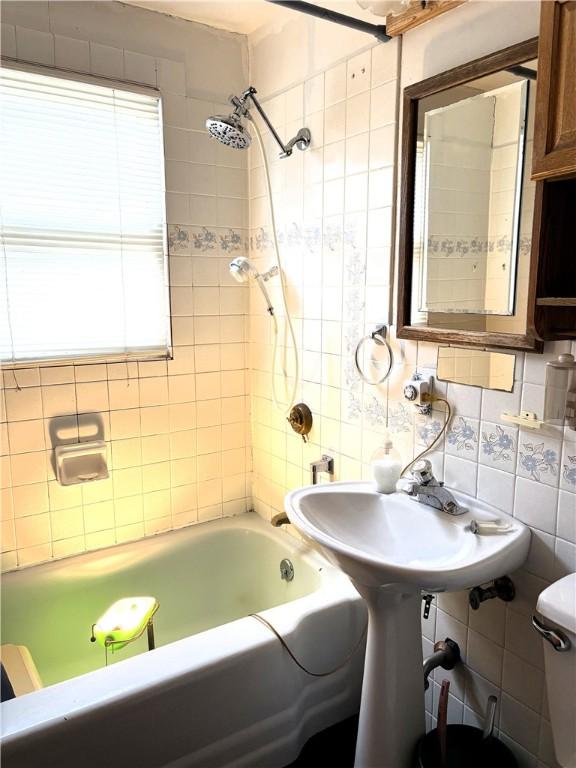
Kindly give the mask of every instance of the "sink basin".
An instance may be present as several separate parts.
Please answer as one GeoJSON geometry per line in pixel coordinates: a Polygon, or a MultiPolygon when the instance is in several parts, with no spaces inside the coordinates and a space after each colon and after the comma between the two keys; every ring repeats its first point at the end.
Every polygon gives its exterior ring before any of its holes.
{"type": "Polygon", "coordinates": [[[297,489],[286,497],[286,511],[291,522],[336,565],[353,579],[368,586],[376,586],[394,583],[410,584],[430,592],[470,588],[498,577],[519,567],[527,556],[531,532],[521,522],[472,497],[452,492],[457,501],[470,511],[457,517],[420,503],[403,493],[386,495],[375,492],[369,482],[339,482],[297,489]],[[508,533],[494,535],[475,535],[470,529],[470,521],[497,521],[511,525],[508,533]]]}
{"type": "Polygon", "coordinates": [[[387,495],[377,493],[370,482],[340,482],[301,488],[286,495],[285,508],[290,520],[309,542],[350,577],[367,604],[369,617],[365,666],[355,764],[355,768],[411,768],[416,744],[424,732],[424,687],[422,665],[421,593],[465,589],[480,585],[513,571],[523,563],[528,553],[531,532],[521,522],[469,496],[453,492],[456,501],[469,511],[456,517],[430,507],[402,493],[387,495]],[[474,534],[470,526],[472,520],[509,525],[506,533],[474,534]]]}

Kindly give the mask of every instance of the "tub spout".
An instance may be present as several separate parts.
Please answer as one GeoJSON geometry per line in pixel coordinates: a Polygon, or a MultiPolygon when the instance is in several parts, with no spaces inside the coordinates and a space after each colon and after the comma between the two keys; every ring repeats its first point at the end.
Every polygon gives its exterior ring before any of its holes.
{"type": "Polygon", "coordinates": [[[459,662],[461,658],[460,651],[458,644],[449,638],[444,639],[446,640],[436,642],[434,646],[434,653],[425,659],[423,664],[424,682],[424,687],[426,691],[429,686],[429,676],[432,671],[438,667],[442,667],[443,669],[450,670],[454,668],[455,664],[459,662]]]}
{"type": "Polygon", "coordinates": [[[332,481],[334,473],[334,459],[328,455],[323,455],[321,459],[311,463],[310,465],[311,471],[311,476],[312,484],[315,485],[318,483],[318,477],[320,473],[327,473],[332,481]]]}
{"type": "Polygon", "coordinates": [[[285,513],[278,513],[272,517],[271,522],[272,526],[276,527],[280,527],[284,525],[290,524],[290,521],[288,517],[285,513]]]}

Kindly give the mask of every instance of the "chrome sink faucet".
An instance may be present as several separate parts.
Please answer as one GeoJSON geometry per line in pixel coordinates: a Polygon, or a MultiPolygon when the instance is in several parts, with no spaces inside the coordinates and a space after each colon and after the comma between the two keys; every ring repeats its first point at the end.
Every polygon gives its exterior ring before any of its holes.
{"type": "Polygon", "coordinates": [[[400,480],[398,484],[398,490],[405,493],[421,503],[455,516],[463,514],[468,511],[457,502],[450,491],[443,486],[434,476],[430,461],[423,459],[414,464],[411,471],[412,479],[400,480]]]}

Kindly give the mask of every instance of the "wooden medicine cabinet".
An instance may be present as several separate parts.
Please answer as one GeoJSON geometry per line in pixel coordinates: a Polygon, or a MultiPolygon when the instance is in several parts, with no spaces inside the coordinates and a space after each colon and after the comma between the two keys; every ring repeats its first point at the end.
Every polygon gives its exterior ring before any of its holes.
{"type": "Polygon", "coordinates": [[[560,2],[547,0],[541,3],[539,49],[539,76],[536,109],[538,116],[534,134],[534,153],[532,178],[538,180],[550,180],[576,176],[576,1],[560,2]]]}
{"type": "Polygon", "coordinates": [[[532,180],[532,170],[541,72],[537,37],[409,86],[404,91],[402,141],[402,177],[400,211],[398,337],[460,345],[542,351],[544,338],[576,338],[576,301],[570,305],[571,296],[576,296],[576,260],[567,225],[576,218],[576,188],[571,180],[551,183],[532,180]],[[556,301],[544,303],[548,296],[556,301]]]}

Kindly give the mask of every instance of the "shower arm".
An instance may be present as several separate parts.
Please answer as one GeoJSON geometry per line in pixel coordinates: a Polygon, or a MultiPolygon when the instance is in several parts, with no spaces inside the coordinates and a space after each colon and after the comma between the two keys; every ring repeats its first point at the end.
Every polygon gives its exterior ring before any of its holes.
{"type": "Polygon", "coordinates": [[[246,100],[250,98],[264,122],[270,131],[282,151],[280,158],[288,157],[292,154],[293,148],[296,144],[301,149],[305,149],[310,143],[310,132],[305,128],[300,129],[296,135],[286,144],[284,144],[255,95],[258,91],[251,85],[241,96],[239,99],[232,97],[231,102],[237,109],[241,109],[246,117],[252,119],[245,105],[246,100]]]}

